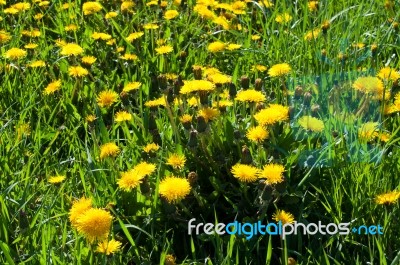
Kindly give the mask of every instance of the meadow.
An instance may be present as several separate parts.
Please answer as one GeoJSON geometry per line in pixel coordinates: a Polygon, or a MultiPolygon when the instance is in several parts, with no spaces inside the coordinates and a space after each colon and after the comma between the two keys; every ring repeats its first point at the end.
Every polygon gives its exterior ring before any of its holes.
{"type": "Polygon", "coordinates": [[[400,131],[400,51],[399,19],[400,0],[346,0],[330,1],[244,0],[220,2],[215,0],[61,1],[30,0],[26,2],[0,0],[0,264],[214,264],[218,265],[239,264],[400,264],[400,152],[399,147],[400,131]],[[349,228],[374,225],[382,226],[382,233],[314,234],[281,235],[258,234],[249,239],[243,234],[188,234],[188,223],[194,217],[197,223],[279,223],[349,223],[349,228]]]}

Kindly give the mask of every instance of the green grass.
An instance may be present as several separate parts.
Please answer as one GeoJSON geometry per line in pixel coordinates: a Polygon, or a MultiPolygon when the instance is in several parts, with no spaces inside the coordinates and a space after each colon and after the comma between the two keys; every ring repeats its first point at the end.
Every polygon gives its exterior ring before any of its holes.
{"type": "MultiPolygon", "coordinates": [[[[32,1],[29,9],[14,15],[5,12],[13,3],[0,6],[0,29],[11,35],[8,41],[1,39],[0,137],[0,264],[170,264],[165,260],[173,254],[178,264],[287,264],[290,256],[300,264],[399,264],[400,256],[399,200],[389,205],[377,205],[374,198],[379,194],[400,189],[399,114],[383,115],[384,108],[392,103],[399,88],[397,81],[384,84],[392,92],[389,101],[366,99],[351,87],[359,76],[374,76],[386,65],[398,71],[400,44],[398,26],[400,1],[393,1],[393,7],[385,8],[385,1],[319,1],[319,9],[311,13],[305,1],[275,1],[273,8],[265,8],[251,0],[246,5],[245,14],[230,16],[231,28],[227,30],[194,12],[195,1],[183,1],[179,6],[167,1],[167,7],[147,6],[145,1],[137,2],[133,13],[120,11],[121,1],[102,1],[103,10],[91,15],[84,15],[81,1],[77,0],[66,10],[59,1],[52,1],[46,8],[32,1]],[[384,228],[384,235],[291,235],[284,241],[277,236],[260,235],[248,240],[238,235],[188,235],[187,222],[194,217],[199,222],[273,222],[272,215],[278,208],[292,213],[296,221],[304,223],[351,222],[351,226],[381,224],[384,228]],[[69,223],[69,212],[73,202],[84,196],[92,199],[94,206],[106,209],[113,217],[109,237],[122,242],[121,251],[107,256],[96,251],[97,244],[91,244],[69,223]],[[180,94],[174,78],[164,88],[161,76],[168,73],[180,75],[183,80],[194,80],[193,65],[216,68],[232,78],[232,85],[225,84],[206,96],[198,106],[190,106],[187,96],[180,94]],[[242,160],[245,144],[249,150],[253,165],[260,168],[271,161],[285,166],[284,183],[268,186],[262,182],[242,183],[232,175],[231,168],[242,160]],[[248,128],[257,124],[253,115],[268,104],[284,104],[292,107],[289,120],[268,127],[270,137],[261,143],[254,143],[245,136],[248,128]],[[166,176],[173,175],[186,178],[191,171],[198,175],[189,195],[178,203],[168,203],[159,193],[159,184],[166,176]],[[122,173],[143,161],[156,164],[156,171],[128,193],[117,186],[122,173]],[[261,79],[265,102],[258,106],[233,100],[242,86],[242,76],[247,76],[253,89],[257,78],[261,79]],[[200,108],[219,102],[224,89],[230,89],[232,106],[222,109],[218,117],[207,123],[204,133],[197,118],[200,108]],[[98,58],[92,66],[83,65],[79,56],[62,56],[56,43],[58,39],[79,44],[86,54],[98,58]],[[359,128],[367,122],[378,122],[379,134],[390,133],[389,141],[373,140],[369,142],[359,140],[359,128]],[[293,71],[283,78],[271,78],[266,71],[252,71],[254,65],[272,66],[279,63],[288,63],[293,71]],[[298,118],[309,114],[324,121],[323,132],[306,131],[298,123],[298,118]],[[100,92],[109,89],[119,94],[118,101],[109,108],[100,108],[97,99],[100,92]],[[23,48],[27,43],[36,43],[39,47],[27,51],[27,56],[16,61],[4,56],[10,48],[23,48]],[[212,53],[206,49],[212,41],[242,44],[238,50],[212,53]],[[108,142],[115,142],[122,151],[114,158],[100,159],[100,146],[108,142]],[[178,171],[165,163],[171,153],[185,154],[186,165],[178,171]],[[330,22],[329,29],[308,42],[304,37],[308,31],[321,27],[325,20],[330,22]],[[81,64],[90,74],[79,79],[68,75],[68,67],[81,64]],[[172,53],[158,56],[155,50],[161,39],[174,48],[172,53]],[[43,91],[50,82],[61,79],[61,89],[53,94],[44,96],[43,91]],[[168,106],[149,108],[144,103],[163,96],[169,101],[168,106]],[[132,120],[121,123],[115,122],[115,113],[123,109],[132,114],[132,120]],[[111,44],[90,37],[95,32],[109,33],[116,42],[111,44]],[[143,83],[138,90],[120,95],[125,84],[135,81],[143,83]],[[179,16],[169,21],[162,18],[166,9],[178,9],[179,16]],[[185,129],[179,119],[185,113],[193,117],[190,130],[185,129]],[[150,156],[142,148],[153,141],[161,148],[150,156]],[[288,12],[293,19],[285,24],[276,23],[275,17],[288,12]],[[55,185],[48,182],[49,176],[66,175],[64,182],[55,185]],[[143,30],[144,35],[131,43],[126,40],[128,34],[143,30]],[[138,61],[125,61],[119,57],[126,53],[137,54],[138,61]],[[36,60],[44,60],[46,67],[32,68],[27,65],[36,60]],[[40,37],[30,37],[21,33],[34,29],[40,30],[40,37]],[[144,23],[157,23],[160,28],[152,30],[143,29],[144,23]],[[108,11],[118,11],[118,16],[112,19],[103,18],[108,11]],[[79,26],[76,31],[66,31],[64,27],[71,24],[79,26]],[[305,104],[304,92],[312,94],[309,104],[305,104]],[[298,97],[293,96],[299,85],[304,93],[298,97]],[[85,119],[94,114],[97,120],[90,122],[85,119]],[[38,12],[45,16],[39,20],[33,18],[38,12]],[[289,89],[289,95],[283,95],[284,86],[289,89]],[[260,35],[260,40],[253,40],[252,35],[260,35]],[[358,43],[366,44],[363,48],[354,47],[358,43]],[[371,50],[372,43],[377,45],[377,50],[371,50]]],[[[216,15],[222,14],[220,9],[214,8],[216,15]]]]}

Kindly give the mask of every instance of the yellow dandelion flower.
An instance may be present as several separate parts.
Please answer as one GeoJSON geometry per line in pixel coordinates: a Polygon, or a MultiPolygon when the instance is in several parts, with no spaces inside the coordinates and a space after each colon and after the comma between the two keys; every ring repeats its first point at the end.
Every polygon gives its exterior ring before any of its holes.
{"type": "Polygon", "coordinates": [[[264,109],[263,109],[254,115],[254,117],[260,126],[272,125],[278,122],[285,121],[289,120],[289,107],[277,104],[270,104],[268,108],[264,109]]]}
{"type": "Polygon", "coordinates": [[[134,54],[126,53],[124,55],[119,57],[121,59],[132,61],[134,61],[138,60],[138,56],[134,54]]]}
{"type": "Polygon", "coordinates": [[[228,107],[233,106],[233,102],[228,100],[221,100],[218,102],[214,101],[212,105],[214,107],[224,108],[228,107]]]}
{"type": "Polygon", "coordinates": [[[190,123],[192,120],[192,116],[188,114],[183,114],[185,115],[182,115],[179,119],[181,123],[190,123]]]}
{"type": "Polygon", "coordinates": [[[208,9],[207,6],[203,5],[202,5],[198,3],[193,9],[195,13],[196,13],[202,17],[203,19],[207,19],[212,20],[216,18],[217,16],[214,12],[208,9]]]}
{"type": "Polygon", "coordinates": [[[9,7],[10,8],[6,8],[2,11],[6,14],[14,14],[12,15],[17,14],[20,12],[19,10],[15,8],[9,7]]]}
{"type": "Polygon", "coordinates": [[[200,116],[204,118],[205,122],[207,122],[211,120],[213,120],[218,117],[220,113],[219,113],[218,109],[207,107],[205,107],[198,111],[198,116],[200,116]]]}
{"type": "Polygon", "coordinates": [[[103,240],[107,238],[109,234],[111,226],[112,220],[112,216],[108,211],[101,209],[94,208],[90,208],[77,219],[77,223],[76,225],[78,232],[84,235],[86,239],[90,242],[94,242],[96,240],[103,240]]]}
{"type": "Polygon", "coordinates": [[[145,105],[146,107],[150,107],[151,109],[151,107],[166,106],[166,103],[165,98],[166,97],[162,96],[160,98],[152,100],[146,102],[145,105]]]}
{"type": "Polygon", "coordinates": [[[88,70],[80,66],[71,66],[68,68],[69,74],[70,76],[77,77],[83,77],[89,74],[88,70]]]}
{"type": "Polygon", "coordinates": [[[132,9],[135,5],[136,4],[132,1],[123,1],[121,4],[121,8],[120,6],[121,12],[128,12],[132,11],[132,9]]]}
{"type": "Polygon", "coordinates": [[[316,28],[316,29],[309,31],[305,34],[304,39],[305,40],[309,41],[317,39],[321,32],[321,29],[320,28],[316,28]]]}
{"type": "Polygon", "coordinates": [[[107,143],[101,146],[100,147],[100,159],[102,159],[108,157],[113,157],[117,156],[120,152],[120,148],[114,143],[107,143]]]}
{"type": "Polygon", "coordinates": [[[356,90],[366,94],[372,95],[373,97],[374,98],[379,99],[383,99],[384,96],[385,96],[387,100],[390,96],[388,91],[386,95],[384,95],[384,83],[378,78],[376,77],[360,77],[353,83],[352,87],[356,90]]]}
{"type": "Polygon", "coordinates": [[[128,113],[130,112],[124,111],[120,111],[115,114],[115,121],[117,122],[121,122],[128,121],[132,120],[132,114],[128,113]]]}
{"type": "Polygon", "coordinates": [[[105,40],[109,40],[113,37],[111,35],[104,33],[98,32],[94,32],[93,34],[92,32],[91,38],[93,38],[95,40],[100,40],[98,39],[105,40]]]}
{"type": "Polygon", "coordinates": [[[213,91],[215,89],[215,85],[211,82],[206,80],[192,80],[190,81],[183,81],[184,83],[180,90],[180,94],[187,94],[200,91],[205,92],[213,91]]]}
{"type": "Polygon", "coordinates": [[[380,70],[377,76],[383,80],[389,80],[394,82],[398,80],[400,77],[400,73],[395,70],[395,69],[389,67],[385,67],[381,69],[380,70]]]}
{"type": "Polygon", "coordinates": [[[146,5],[147,6],[157,6],[158,5],[158,1],[154,0],[154,1],[147,2],[146,5]]]}
{"type": "Polygon", "coordinates": [[[273,220],[277,221],[275,222],[280,222],[284,225],[285,224],[289,224],[294,222],[295,220],[294,216],[290,213],[283,210],[277,210],[273,215],[273,220]]]}
{"type": "Polygon", "coordinates": [[[29,3],[24,2],[20,2],[18,3],[17,3],[11,6],[11,8],[14,8],[18,10],[19,11],[25,11],[30,9],[31,8],[31,4],[29,3]]]}
{"type": "Polygon", "coordinates": [[[383,204],[393,204],[397,202],[400,197],[400,192],[398,191],[391,191],[391,192],[380,194],[375,197],[375,200],[376,204],[382,205],[383,204]]]}
{"type": "Polygon", "coordinates": [[[138,90],[139,88],[142,84],[143,83],[137,82],[132,82],[128,83],[123,89],[123,92],[129,92],[134,90],[138,90]]]}
{"type": "Polygon", "coordinates": [[[148,29],[148,30],[152,29],[156,29],[160,27],[156,24],[152,23],[146,23],[148,24],[144,24],[143,27],[144,29],[148,29]]]}
{"type": "Polygon", "coordinates": [[[86,122],[90,123],[96,120],[97,118],[95,115],[91,114],[87,116],[86,115],[85,121],[86,119],[86,122]]]}
{"type": "Polygon", "coordinates": [[[47,66],[46,65],[46,63],[45,62],[41,60],[39,60],[31,62],[28,66],[32,68],[43,67],[47,66]]]}
{"type": "Polygon", "coordinates": [[[4,31],[0,31],[0,44],[6,43],[7,42],[11,40],[11,38],[10,34],[4,31]]]}
{"type": "Polygon", "coordinates": [[[30,37],[34,38],[32,37],[37,37],[41,36],[41,34],[40,30],[36,29],[31,29],[33,30],[24,30],[20,33],[24,36],[30,37]]]}
{"type": "Polygon", "coordinates": [[[103,253],[107,255],[109,255],[119,251],[122,243],[116,240],[113,239],[109,241],[107,240],[98,243],[96,250],[96,252],[103,253]]]}
{"type": "Polygon", "coordinates": [[[361,140],[366,141],[370,141],[377,136],[378,136],[378,132],[377,132],[379,124],[380,123],[374,122],[368,122],[363,124],[362,124],[358,131],[358,136],[360,139],[361,140]]]}
{"type": "Polygon", "coordinates": [[[263,141],[268,138],[269,134],[268,131],[261,126],[257,126],[249,128],[246,135],[248,139],[252,141],[257,143],[261,143],[263,141]]]}
{"type": "Polygon", "coordinates": [[[65,43],[67,44],[63,45],[60,54],[63,55],[69,56],[71,55],[75,55],[75,56],[79,55],[84,52],[83,48],[77,44],[75,43],[65,43]]]}
{"type": "Polygon", "coordinates": [[[48,182],[52,184],[56,184],[60,183],[64,181],[66,177],[64,176],[59,175],[57,176],[53,176],[48,179],[48,182]]]}
{"type": "Polygon", "coordinates": [[[73,202],[73,204],[69,212],[69,219],[71,223],[75,228],[78,220],[81,215],[82,215],[87,211],[92,208],[92,199],[83,197],[78,200],[73,202]]]}
{"type": "Polygon", "coordinates": [[[256,40],[262,39],[261,38],[261,36],[257,35],[253,35],[252,34],[251,39],[255,41],[256,40]]]}
{"type": "Polygon", "coordinates": [[[97,59],[96,57],[92,56],[84,56],[81,58],[81,62],[84,64],[88,65],[92,65],[97,59]]]}
{"type": "Polygon", "coordinates": [[[280,24],[285,24],[291,21],[292,20],[292,16],[288,13],[284,13],[282,14],[278,14],[276,18],[275,19],[276,22],[280,24]]]}
{"type": "Polygon", "coordinates": [[[235,98],[236,101],[247,102],[251,102],[255,103],[264,102],[266,99],[265,95],[261,92],[253,89],[248,89],[246,90],[242,90],[238,92],[235,98]]]}
{"type": "Polygon", "coordinates": [[[207,80],[208,80],[215,84],[223,84],[230,83],[231,81],[231,77],[227,75],[219,73],[214,73],[216,74],[211,74],[207,76],[207,80]]]}
{"type": "Polygon", "coordinates": [[[258,177],[259,173],[259,169],[255,167],[250,165],[243,164],[237,163],[239,164],[234,165],[231,170],[232,173],[235,178],[239,179],[239,181],[248,183],[256,181],[258,177]]]}
{"type": "Polygon", "coordinates": [[[22,136],[29,136],[31,133],[31,127],[29,123],[22,123],[15,127],[18,140],[19,138],[20,140],[22,136]]]}
{"type": "Polygon", "coordinates": [[[308,9],[311,11],[309,12],[314,12],[318,10],[318,1],[309,1],[308,4],[308,9]]]}
{"type": "Polygon", "coordinates": [[[254,71],[265,72],[268,68],[266,66],[262,65],[255,65],[252,67],[252,71],[254,71]]]}
{"type": "Polygon", "coordinates": [[[75,31],[79,28],[78,26],[74,24],[69,24],[71,25],[68,25],[64,27],[65,31],[68,31],[66,32],[71,31],[75,31]]]}
{"type": "Polygon", "coordinates": [[[154,143],[149,143],[151,144],[147,144],[143,149],[144,152],[146,153],[155,152],[159,150],[160,148],[160,146],[154,143]]]}
{"type": "Polygon", "coordinates": [[[12,48],[5,52],[5,54],[4,57],[8,59],[17,60],[23,58],[27,55],[27,52],[25,50],[17,48],[12,48]]]}
{"type": "Polygon", "coordinates": [[[141,184],[143,179],[146,176],[144,175],[139,173],[137,170],[132,169],[124,173],[123,171],[121,174],[121,179],[118,180],[118,185],[122,190],[129,191],[135,188],[141,184]]]}
{"type": "Polygon", "coordinates": [[[260,173],[259,178],[262,178],[266,179],[266,183],[267,185],[271,185],[283,182],[284,178],[283,174],[284,170],[284,169],[283,165],[277,164],[271,163],[273,164],[269,164],[265,165],[263,169],[260,173]]]}
{"type": "Polygon", "coordinates": [[[183,155],[175,154],[171,154],[168,158],[166,164],[171,166],[175,169],[182,169],[184,166],[186,161],[186,157],[182,154],[183,155]]]}
{"type": "Polygon", "coordinates": [[[118,99],[118,94],[115,92],[111,90],[105,90],[107,91],[102,91],[97,98],[97,102],[100,107],[109,107],[115,103],[118,99]]]}
{"type": "Polygon", "coordinates": [[[143,36],[144,34],[144,32],[134,32],[136,33],[132,33],[125,39],[130,42],[131,42],[143,36]]]}
{"type": "Polygon", "coordinates": [[[290,73],[291,72],[291,68],[289,64],[285,63],[280,63],[282,64],[276,64],[271,67],[268,71],[269,76],[274,77],[279,77],[284,76],[290,73]]]}
{"type": "Polygon", "coordinates": [[[91,1],[92,2],[87,2],[83,3],[82,8],[84,15],[90,15],[98,12],[103,9],[100,3],[91,1]]]}
{"type": "Polygon", "coordinates": [[[48,84],[46,88],[44,89],[43,94],[48,95],[52,94],[59,90],[61,86],[61,80],[57,80],[55,81],[54,81],[48,84]]]}
{"type": "Polygon", "coordinates": [[[170,20],[176,18],[179,14],[179,12],[175,10],[167,10],[164,15],[164,18],[168,20],[170,20]]]}
{"type": "Polygon", "coordinates": [[[260,6],[264,6],[266,8],[272,8],[274,5],[272,1],[268,0],[262,0],[258,2],[260,5],[260,6]]]}
{"type": "Polygon", "coordinates": [[[190,183],[187,179],[171,176],[169,176],[162,180],[159,185],[159,194],[166,199],[169,203],[173,203],[178,202],[183,199],[190,193],[191,189],[190,183]]]}
{"type": "Polygon", "coordinates": [[[38,44],[34,43],[31,43],[27,44],[23,47],[26,49],[34,49],[38,47],[38,44]]]}
{"type": "Polygon", "coordinates": [[[213,42],[208,45],[207,50],[211,52],[220,52],[224,50],[226,46],[226,44],[220,41],[215,41],[217,42],[213,42]]]}
{"type": "MultiPolygon", "coordinates": [[[[225,30],[229,30],[230,28],[230,24],[229,20],[228,20],[223,16],[219,16],[215,18],[211,21],[214,23],[218,25],[223,26],[221,27],[225,30]]],[[[232,45],[231,47],[233,47],[232,45]]]]}
{"type": "Polygon", "coordinates": [[[314,132],[320,132],[324,130],[324,125],[323,121],[317,118],[310,116],[304,116],[300,118],[298,122],[300,126],[306,130],[310,130],[314,132]]]}
{"type": "Polygon", "coordinates": [[[118,13],[114,11],[113,11],[106,13],[105,18],[106,19],[110,19],[115,17],[118,16],[118,13]]]}
{"type": "Polygon", "coordinates": [[[161,46],[155,49],[157,53],[158,54],[160,55],[170,53],[173,51],[173,47],[169,45],[165,45],[161,46]]]}

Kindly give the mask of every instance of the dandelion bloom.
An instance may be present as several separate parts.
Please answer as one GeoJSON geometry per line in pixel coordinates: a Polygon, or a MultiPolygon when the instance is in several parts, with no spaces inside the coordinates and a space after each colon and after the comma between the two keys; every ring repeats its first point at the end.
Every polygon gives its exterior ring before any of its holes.
{"type": "Polygon", "coordinates": [[[109,234],[112,222],[112,218],[111,214],[107,211],[102,209],[94,208],[90,208],[84,213],[78,217],[76,225],[78,232],[82,234],[87,238],[89,242],[93,242],[96,240],[103,240],[107,238],[109,234]]]}
{"type": "Polygon", "coordinates": [[[75,77],[83,77],[89,74],[88,70],[80,66],[70,66],[68,70],[69,70],[69,75],[75,77]]]}
{"type": "Polygon", "coordinates": [[[270,104],[268,108],[260,110],[259,112],[254,115],[254,117],[260,126],[272,125],[278,122],[285,121],[289,119],[289,107],[277,104],[270,104]]]}
{"type": "Polygon", "coordinates": [[[46,88],[45,88],[43,92],[45,95],[49,95],[54,93],[60,89],[61,85],[61,80],[58,80],[54,81],[48,84],[46,88]]]}
{"type": "Polygon", "coordinates": [[[176,265],[176,257],[172,256],[174,255],[169,254],[165,256],[165,259],[164,264],[167,265],[176,265]]]}
{"type": "Polygon", "coordinates": [[[202,91],[205,92],[212,91],[215,89],[215,85],[211,82],[206,80],[192,80],[190,81],[184,81],[184,85],[182,86],[180,90],[180,94],[188,94],[194,92],[202,91]]]}
{"type": "Polygon", "coordinates": [[[292,16],[288,13],[284,13],[282,14],[278,14],[276,18],[275,19],[276,22],[280,24],[284,24],[290,22],[292,20],[292,16]]]}
{"type": "Polygon", "coordinates": [[[138,60],[138,56],[134,54],[126,53],[124,55],[119,57],[121,59],[132,61],[134,61],[138,60]]]}
{"type": "Polygon", "coordinates": [[[311,11],[309,12],[314,12],[318,10],[318,1],[309,1],[308,4],[308,9],[311,11]]]}
{"type": "Polygon", "coordinates": [[[167,10],[164,15],[164,18],[168,20],[170,20],[176,18],[179,14],[179,12],[175,10],[167,10]]]}
{"type": "Polygon", "coordinates": [[[111,90],[106,90],[101,92],[97,98],[97,102],[100,107],[109,107],[115,103],[118,99],[118,94],[115,92],[111,90]]]}
{"type": "Polygon", "coordinates": [[[91,114],[87,116],[86,115],[85,121],[90,123],[96,120],[97,118],[95,115],[91,114]]]}
{"type": "Polygon", "coordinates": [[[261,92],[253,89],[248,89],[246,90],[242,90],[238,92],[235,98],[236,101],[246,102],[250,102],[257,103],[265,101],[266,99],[265,95],[261,92]]]}
{"type": "Polygon", "coordinates": [[[105,19],[110,19],[115,17],[119,14],[116,12],[112,11],[107,13],[106,12],[105,19]]]}
{"type": "Polygon", "coordinates": [[[20,59],[26,56],[27,55],[27,51],[24,50],[19,48],[12,48],[5,52],[5,58],[16,60],[16,59],[20,59]]]}
{"type": "Polygon", "coordinates": [[[109,255],[119,251],[121,246],[121,242],[113,239],[109,241],[107,240],[106,240],[102,242],[99,242],[96,249],[96,252],[103,253],[107,255],[109,255]]]}
{"type": "Polygon", "coordinates": [[[11,38],[10,34],[4,31],[0,31],[0,44],[6,43],[7,42],[11,40],[11,38]]]}
{"type": "Polygon", "coordinates": [[[145,29],[156,29],[160,27],[156,24],[152,23],[146,23],[148,24],[144,24],[143,27],[145,29]]]}
{"type": "Polygon", "coordinates": [[[279,77],[284,76],[290,73],[291,72],[291,68],[289,64],[285,63],[280,63],[282,64],[276,64],[271,67],[268,71],[269,76],[274,77],[279,77]]]}
{"type": "Polygon", "coordinates": [[[225,84],[231,82],[231,77],[227,75],[219,73],[215,73],[207,76],[207,80],[208,80],[215,84],[225,84]]]}
{"type": "Polygon", "coordinates": [[[318,28],[307,32],[304,37],[304,41],[305,40],[309,41],[317,39],[321,32],[321,29],[318,28]]]}
{"type": "Polygon", "coordinates": [[[358,131],[358,137],[362,140],[369,141],[376,137],[378,134],[377,129],[378,131],[378,125],[380,125],[376,122],[368,122],[363,124],[362,125],[358,131]]]}
{"type": "Polygon", "coordinates": [[[28,49],[34,49],[38,47],[38,44],[34,43],[29,43],[23,46],[25,47],[23,48],[28,49]]]}
{"type": "Polygon", "coordinates": [[[186,160],[185,156],[183,155],[175,154],[171,154],[168,158],[166,164],[171,166],[175,169],[182,169],[184,167],[186,160]]]}
{"type": "Polygon", "coordinates": [[[385,80],[390,80],[394,82],[398,80],[400,77],[400,73],[395,70],[395,69],[389,67],[385,67],[381,69],[380,70],[377,76],[382,79],[385,80]]]}
{"type": "Polygon", "coordinates": [[[142,84],[143,83],[137,82],[132,82],[128,83],[123,89],[123,92],[129,92],[134,90],[138,90],[139,88],[142,84]]]}
{"type": "Polygon", "coordinates": [[[273,164],[269,164],[265,165],[263,169],[260,173],[259,178],[265,178],[268,185],[275,184],[283,182],[284,178],[283,175],[284,169],[283,165],[277,164],[271,163],[273,164]]]}
{"type": "Polygon", "coordinates": [[[209,120],[213,120],[219,116],[219,112],[218,109],[207,107],[205,107],[198,111],[198,116],[200,116],[204,118],[205,122],[208,122],[209,120]]]}
{"type": "Polygon", "coordinates": [[[29,10],[31,7],[30,3],[22,2],[18,2],[20,3],[17,3],[9,7],[17,9],[18,11],[22,11],[29,10]]]}
{"type": "Polygon", "coordinates": [[[306,130],[309,130],[315,132],[319,132],[323,131],[324,127],[324,125],[323,121],[317,118],[310,116],[304,116],[300,118],[298,122],[300,126],[306,130]]]}
{"type": "Polygon", "coordinates": [[[63,55],[69,56],[71,55],[75,55],[75,56],[80,54],[84,52],[83,48],[77,44],[75,43],[68,43],[64,45],[63,44],[60,54],[63,55]]]}
{"type": "Polygon", "coordinates": [[[281,222],[283,224],[289,224],[294,222],[295,221],[294,216],[290,213],[283,210],[277,210],[273,215],[273,220],[275,220],[277,222],[281,222]]]}
{"type": "Polygon", "coordinates": [[[192,116],[188,114],[183,114],[185,115],[182,115],[179,119],[181,123],[190,123],[192,120],[192,116]]]}
{"type": "Polygon", "coordinates": [[[142,162],[134,166],[133,170],[137,171],[140,174],[146,176],[151,175],[156,169],[156,165],[152,163],[142,162]]]}
{"type": "Polygon", "coordinates": [[[129,191],[138,186],[142,181],[145,176],[146,175],[142,174],[136,170],[135,169],[131,169],[131,170],[124,172],[121,173],[121,177],[118,181],[118,185],[122,190],[129,191]]]}
{"type": "Polygon", "coordinates": [[[106,33],[97,32],[93,32],[95,33],[92,33],[91,38],[93,38],[95,40],[100,40],[98,39],[105,40],[109,40],[113,37],[112,36],[106,33]]]}
{"type": "Polygon", "coordinates": [[[184,198],[190,193],[191,189],[190,183],[187,179],[171,176],[169,176],[162,180],[159,185],[159,194],[166,199],[169,203],[178,202],[184,198]]]}
{"type": "Polygon", "coordinates": [[[268,138],[269,134],[267,130],[261,126],[257,126],[249,128],[246,135],[248,139],[252,141],[257,143],[261,143],[263,141],[268,138]]]}
{"type": "MultiPolygon", "coordinates": [[[[382,99],[384,95],[384,85],[382,81],[379,78],[375,77],[360,77],[353,83],[352,87],[356,90],[366,94],[372,95],[374,98],[378,99],[382,99]]],[[[384,97],[389,98],[389,94],[384,97]]]]}
{"type": "Polygon", "coordinates": [[[154,152],[159,150],[160,146],[154,143],[150,143],[146,145],[143,149],[144,152],[147,153],[154,152]]]}
{"type": "Polygon", "coordinates": [[[72,225],[76,227],[78,218],[88,210],[92,208],[92,199],[83,197],[78,200],[73,202],[73,204],[69,212],[69,219],[72,225]]]}
{"type": "Polygon", "coordinates": [[[132,120],[132,114],[128,113],[130,112],[124,111],[120,111],[115,114],[115,121],[118,122],[128,121],[132,120]]]}
{"type": "Polygon", "coordinates": [[[132,1],[124,1],[121,3],[120,10],[121,8],[121,12],[131,12],[133,7],[135,6],[135,3],[132,1]]]}
{"type": "Polygon", "coordinates": [[[95,13],[101,10],[102,8],[101,4],[97,2],[86,2],[84,3],[83,4],[82,9],[84,13],[84,15],[90,15],[95,13]]]}
{"type": "Polygon", "coordinates": [[[173,51],[173,47],[169,45],[165,45],[161,46],[155,49],[157,53],[158,54],[160,55],[170,53],[173,51]]]}
{"type": "Polygon", "coordinates": [[[100,147],[100,159],[102,159],[106,157],[113,157],[117,156],[120,152],[120,148],[114,143],[106,143],[100,147]]]}
{"type": "Polygon", "coordinates": [[[234,177],[238,179],[242,182],[253,182],[257,180],[259,173],[259,169],[255,167],[250,165],[242,164],[238,163],[232,167],[231,171],[234,177]]]}
{"type": "Polygon", "coordinates": [[[166,106],[165,96],[164,98],[164,96],[160,96],[162,97],[153,100],[147,101],[145,104],[146,107],[151,107],[149,108],[161,106],[166,106]]]}
{"type": "Polygon", "coordinates": [[[220,41],[215,41],[217,42],[213,42],[208,45],[207,50],[211,52],[220,52],[224,50],[226,45],[226,44],[220,41]]]}
{"type": "Polygon", "coordinates": [[[78,26],[74,24],[69,24],[71,25],[68,25],[64,27],[65,31],[68,31],[66,32],[71,31],[75,31],[79,28],[78,26]]]}
{"type": "Polygon", "coordinates": [[[254,71],[265,72],[267,69],[267,67],[263,65],[257,65],[259,64],[255,65],[252,67],[252,71],[254,71]]]}
{"type": "Polygon", "coordinates": [[[268,0],[262,0],[258,2],[260,5],[260,6],[264,6],[266,8],[271,8],[275,5],[274,4],[272,1],[268,0]]]}
{"type": "Polygon", "coordinates": [[[36,60],[38,61],[34,61],[29,64],[28,67],[35,68],[41,67],[45,67],[46,65],[46,63],[45,62],[41,60],[36,60]]]}
{"type": "Polygon", "coordinates": [[[57,176],[53,176],[48,179],[48,182],[52,184],[56,184],[60,183],[64,181],[66,177],[64,176],[59,175],[57,176]]]}
{"type": "Polygon", "coordinates": [[[85,56],[81,58],[82,63],[89,65],[92,65],[97,59],[96,57],[92,56],[85,56]]]}
{"type": "Polygon", "coordinates": [[[125,39],[130,42],[131,42],[139,38],[145,34],[142,32],[134,32],[136,33],[132,33],[125,39]]]}
{"type": "Polygon", "coordinates": [[[375,197],[375,200],[376,204],[394,204],[400,197],[400,192],[398,191],[391,191],[391,192],[380,194],[375,197]]]}

